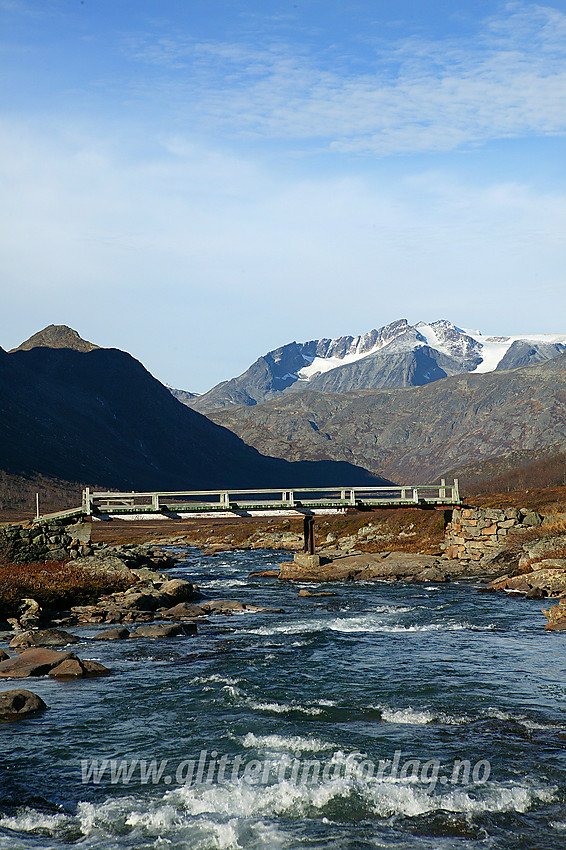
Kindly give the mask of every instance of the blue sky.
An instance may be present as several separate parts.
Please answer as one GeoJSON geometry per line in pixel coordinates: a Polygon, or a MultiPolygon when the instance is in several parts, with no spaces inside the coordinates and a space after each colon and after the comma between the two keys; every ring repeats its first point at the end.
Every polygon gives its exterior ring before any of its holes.
{"type": "Polygon", "coordinates": [[[285,342],[366,332],[403,316],[413,322],[445,318],[485,333],[566,332],[566,2],[492,2],[284,0],[0,0],[0,182],[2,225],[0,229],[0,345],[7,350],[49,323],[68,324],[96,343],[128,350],[162,381],[199,392],[242,371],[260,354],[285,342]]]}

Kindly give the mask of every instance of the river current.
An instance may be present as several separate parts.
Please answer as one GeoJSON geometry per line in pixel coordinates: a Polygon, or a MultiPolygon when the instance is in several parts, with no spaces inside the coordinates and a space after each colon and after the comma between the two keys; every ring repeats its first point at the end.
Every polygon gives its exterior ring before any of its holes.
{"type": "Polygon", "coordinates": [[[275,567],[285,555],[274,552],[234,552],[205,557],[192,548],[171,574],[197,583],[205,595],[277,607],[285,612],[211,617],[195,637],[91,643],[95,629],[75,629],[82,642],[73,648],[80,657],[101,661],[115,672],[111,678],[64,683],[49,680],[5,681],[1,689],[26,686],[44,699],[51,709],[32,719],[0,726],[0,850],[50,850],[54,848],[199,848],[372,848],[432,850],[491,848],[566,848],[566,635],[544,633],[540,603],[483,593],[466,583],[439,585],[352,583],[309,588],[336,593],[332,596],[297,598],[299,586],[265,578],[247,579],[248,572],[275,567]]]}

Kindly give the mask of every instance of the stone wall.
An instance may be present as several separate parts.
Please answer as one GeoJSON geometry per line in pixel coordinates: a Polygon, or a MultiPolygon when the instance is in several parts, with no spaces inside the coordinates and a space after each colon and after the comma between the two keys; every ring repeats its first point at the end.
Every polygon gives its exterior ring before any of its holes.
{"type": "Polygon", "coordinates": [[[464,507],[453,511],[452,518],[446,527],[445,541],[442,547],[446,558],[487,563],[495,559],[508,545],[508,535],[514,529],[525,529],[542,524],[542,517],[537,513],[524,509],[509,508],[505,509],[464,507]]]}
{"type": "Polygon", "coordinates": [[[71,559],[92,554],[90,545],[91,533],[91,523],[79,521],[59,519],[18,525],[12,524],[0,527],[0,557],[12,563],[28,563],[71,559]]]}

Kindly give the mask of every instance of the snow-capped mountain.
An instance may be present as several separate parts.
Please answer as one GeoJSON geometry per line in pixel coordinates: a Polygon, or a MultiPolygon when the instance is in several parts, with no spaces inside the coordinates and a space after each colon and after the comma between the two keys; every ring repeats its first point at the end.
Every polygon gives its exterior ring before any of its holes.
{"type": "Polygon", "coordinates": [[[410,325],[405,318],[362,335],[309,341],[305,343],[292,342],[262,356],[244,374],[223,383],[188,403],[197,409],[208,410],[236,404],[252,405],[286,393],[306,390],[344,392],[349,390],[419,386],[453,374],[511,369],[552,358],[566,352],[566,334],[551,335],[485,336],[478,331],[465,330],[446,320],[410,325]]]}
{"type": "Polygon", "coordinates": [[[452,323],[442,320],[429,324],[422,322],[410,327],[407,320],[403,319],[358,337],[345,337],[335,340],[322,340],[318,342],[316,355],[311,362],[297,373],[299,380],[309,380],[318,375],[347,364],[356,362],[376,354],[385,355],[397,354],[410,351],[427,346],[447,356],[479,364],[482,363],[481,344],[466,331],[456,328],[452,323]]]}

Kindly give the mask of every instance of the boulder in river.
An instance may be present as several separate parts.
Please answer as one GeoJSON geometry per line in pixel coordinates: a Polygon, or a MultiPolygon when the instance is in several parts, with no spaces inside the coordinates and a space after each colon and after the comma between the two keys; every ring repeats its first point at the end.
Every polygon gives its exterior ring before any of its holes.
{"type": "Polygon", "coordinates": [[[207,613],[218,613],[223,614],[240,613],[244,613],[246,609],[246,605],[238,600],[226,600],[210,600],[202,603],[201,608],[207,613]]]}
{"type": "Polygon", "coordinates": [[[248,578],[262,577],[269,578],[279,578],[280,570],[276,569],[277,570],[266,570],[255,572],[249,573],[248,578]]]}
{"type": "Polygon", "coordinates": [[[561,599],[558,605],[552,606],[549,609],[541,611],[548,621],[545,627],[545,631],[566,631],[566,599],[561,599]]]}
{"type": "Polygon", "coordinates": [[[63,646],[79,642],[79,638],[71,633],[58,629],[46,629],[39,631],[28,631],[18,634],[10,641],[9,648],[14,649],[23,649],[33,647],[42,647],[63,646]]]}
{"type": "Polygon", "coordinates": [[[110,670],[100,663],[87,659],[80,662],[85,672],[85,678],[94,678],[102,676],[106,676],[111,674],[111,670],[110,670]]]}
{"type": "Polygon", "coordinates": [[[49,671],[49,677],[64,680],[69,680],[81,678],[92,678],[110,675],[110,670],[100,663],[86,660],[82,661],[74,656],[64,661],[49,671]]]}
{"type": "Polygon", "coordinates": [[[26,678],[32,676],[40,676],[48,674],[50,670],[67,660],[76,657],[73,653],[56,651],[45,648],[30,648],[17,655],[0,662],[0,678],[26,678]]]}
{"type": "Polygon", "coordinates": [[[23,678],[41,676],[48,674],[56,678],[88,678],[98,676],[107,675],[111,672],[102,665],[88,660],[82,661],[74,653],[57,651],[44,648],[33,648],[25,650],[18,655],[0,662],[0,678],[23,678]]]}
{"type": "Polygon", "coordinates": [[[94,605],[72,607],[71,612],[83,623],[100,623],[113,624],[149,622],[155,618],[156,611],[160,609],[169,610],[172,606],[201,597],[197,586],[187,581],[179,579],[169,579],[165,581],[151,582],[137,585],[125,591],[116,592],[102,598],[94,605]]]}
{"type": "Polygon", "coordinates": [[[179,579],[171,579],[159,585],[159,592],[167,597],[174,603],[185,602],[200,598],[200,593],[198,587],[185,580],[179,579]]]}
{"type": "Polygon", "coordinates": [[[282,609],[256,605],[248,603],[244,603],[239,600],[220,599],[222,600],[208,600],[201,603],[201,607],[206,614],[218,614],[227,615],[257,613],[283,613],[282,609]]]}
{"type": "Polygon", "coordinates": [[[149,593],[142,591],[126,591],[120,601],[120,605],[122,609],[134,609],[142,611],[155,611],[162,603],[161,595],[157,593],[149,593]]]}
{"type": "Polygon", "coordinates": [[[11,721],[21,719],[33,714],[46,710],[47,706],[43,700],[37,695],[25,689],[15,689],[0,693],[0,721],[11,721]]]}
{"type": "Polygon", "coordinates": [[[154,638],[171,638],[180,636],[197,635],[197,628],[195,623],[188,623],[186,624],[158,624],[138,626],[135,632],[129,636],[133,638],[139,637],[154,638]]]}
{"type": "Polygon", "coordinates": [[[339,595],[328,591],[312,592],[304,588],[299,590],[298,596],[301,597],[335,597],[339,595]]]}
{"type": "Polygon", "coordinates": [[[119,640],[126,639],[130,637],[130,631],[124,627],[119,628],[109,629],[100,632],[92,637],[93,640],[119,640]]]}
{"type": "Polygon", "coordinates": [[[169,609],[163,610],[159,612],[160,616],[165,619],[182,620],[203,617],[206,613],[203,607],[189,602],[182,602],[169,609]]]}
{"type": "Polygon", "coordinates": [[[300,553],[301,557],[296,556],[293,562],[281,563],[280,580],[317,583],[340,581],[409,580],[413,580],[421,574],[421,580],[446,581],[446,576],[462,571],[462,565],[455,562],[428,555],[399,552],[381,552],[339,556],[334,558],[320,557],[319,562],[307,560],[307,556],[300,553]],[[434,575],[434,579],[426,579],[427,575],[434,575]]]}
{"type": "Polygon", "coordinates": [[[526,594],[526,599],[533,599],[537,600],[542,599],[547,597],[548,593],[544,588],[538,587],[532,587],[526,594]]]}

